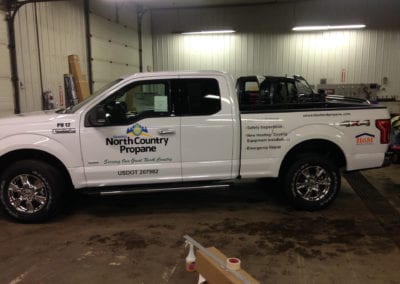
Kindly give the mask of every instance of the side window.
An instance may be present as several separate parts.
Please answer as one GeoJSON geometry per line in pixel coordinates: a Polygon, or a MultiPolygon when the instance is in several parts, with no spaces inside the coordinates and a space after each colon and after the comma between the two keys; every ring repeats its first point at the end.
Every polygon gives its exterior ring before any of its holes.
{"type": "Polygon", "coordinates": [[[140,114],[147,111],[160,112],[168,112],[168,103],[167,88],[166,84],[162,83],[143,83],[145,84],[140,84],[129,87],[122,91],[121,96],[117,100],[117,101],[125,103],[129,112],[135,115],[140,114]]]}
{"type": "Polygon", "coordinates": [[[290,82],[287,82],[288,96],[288,103],[297,103],[298,101],[298,93],[294,83],[290,82]]]}
{"type": "Polygon", "coordinates": [[[176,99],[175,103],[176,107],[175,111],[177,115],[191,116],[202,115],[209,115],[217,113],[221,108],[221,101],[220,92],[217,79],[205,79],[186,79],[172,80],[171,87],[172,85],[172,91],[176,99]]]}
{"type": "Polygon", "coordinates": [[[287,99],[288,95],[287,88],[285,82],[280,82],[278,81],[271,84],[271,88],[272,98],[273,104],[280,104],[287,103],[287,99]]]}
{"type": "Polygon", "coordinates": [[[130,123],[138,117],[146,117],[161,116],[169,114],[169,104],[170,106],[168,91],[168,84],[165,82],[159,82],[144,81],[146,82],[135,83],[124,87],[100,103],[100,106],[104,107],[107,123],[107,125],[122,125],[130,123]]]}
{"type": "Polygon", "coordinates": [[[255,105],[261,103],[261,99],[262,99],[260,94],[259,85],[257,81],[246,81],[244,87],[244,91],[243,98],[244,96],[244,101],[246,104],[255,105]]]}
{"type": "Polygon", "coordinates": [[[320,96],[316,97],[312,90],[304,80],[304,82],[299,79],[294,80],[286,77],[273,77],[249,76],[239,78],[236,85],[239,99],[240,109],[242,111],[270,111],[290,109],[301,109],[313,107],[320,107],[316,104],[312,105],[309,104],[315,102],[317,103],[323,101],[320,96]]]}
{"type": "Polygon", "coordinates": [[[298,91],[300,94],[304,94],[305,96],[309,97],[313,95],[313,91],[307,84],[304,80],[298,79],[296,81],[296,87],[298,91]]]}

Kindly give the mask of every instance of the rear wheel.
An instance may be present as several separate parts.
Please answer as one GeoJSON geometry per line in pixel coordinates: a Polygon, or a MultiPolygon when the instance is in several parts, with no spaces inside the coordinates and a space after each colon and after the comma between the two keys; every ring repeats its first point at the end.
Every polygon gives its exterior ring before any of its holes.
{"type": "Polygon", "coordinates": [[[65,188],[62,175],[52,166],[41,161],[33,160],[22,160],[16,162],[4,171],[0,179],[0,198],[3,206],[8,214],[19,221],[32,223],[46,220],[51,217],[60,209],[62,196],[65,188]]]}
{"type": "Polygon", "coordinates": [[[298,209],[313,210],[324,208],[334,201],[340,189],[341,183],[341,177],[337,166],[328,159],[328,158],[313,154],[307,154],[298,157],[287,169],[284,180],[284,186],[285,194],[293,205],[298,209]]]}

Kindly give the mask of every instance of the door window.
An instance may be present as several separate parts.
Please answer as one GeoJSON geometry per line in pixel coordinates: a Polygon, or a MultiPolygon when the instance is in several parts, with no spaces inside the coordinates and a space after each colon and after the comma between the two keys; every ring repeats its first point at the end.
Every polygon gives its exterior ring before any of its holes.
{"type": "Polygon", "coordinates": [[[188,116],[211,115],[220,111],[221,107],[221,101],[220,92],[217,79],[180,79],[178,80],[172,80],[171,85],[172,91],[176,98],[176,109],[175,111],[177,115],[188,116]]]}
{"type": "Polygon", "coordinates": [[[104,109],[106,120],[106,125],[126,125],[143,118],[164,116],[170,114],[170,104],[168,84],[166,82],[145,81],[126,86],[117,91],[99,104],[96,108],[104,109]]]}

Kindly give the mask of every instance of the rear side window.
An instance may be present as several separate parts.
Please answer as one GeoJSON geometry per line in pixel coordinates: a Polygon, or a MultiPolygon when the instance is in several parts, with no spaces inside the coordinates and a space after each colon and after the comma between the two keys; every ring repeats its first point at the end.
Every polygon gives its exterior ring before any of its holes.
{"type": "Polygon", "coordinates": [[[314,101],[309,99],[310,96],[304,93],[300,93],[294,80],[286,79],[288,78],[270,77],[251,76],[239,78],[237,85],[237,89],[239,97],[240,111],[258,111],[280,109],[280,110],[289,109],[300,109],[310,106],[305,106],[305,103],[314,101]]]}
{"type": "Polygon", "coordinates": [[[175,113],[178,115],[187,116],[210,115],[217,113],[221,110],[221,99],[218,81],[214,79],[202,78],[200,79],[186,79],[172,80],[171,83],[172,93],[175,99],[175,113]]]}
{"type": "Polygon", "coordinates": [[[272,94],[272,98],[273,104],[279,104],[286,103],[287,101],[288,93],[287,88],[285,82],[279,82],[279,81],[271,84],[270,93],[272,94]]]}

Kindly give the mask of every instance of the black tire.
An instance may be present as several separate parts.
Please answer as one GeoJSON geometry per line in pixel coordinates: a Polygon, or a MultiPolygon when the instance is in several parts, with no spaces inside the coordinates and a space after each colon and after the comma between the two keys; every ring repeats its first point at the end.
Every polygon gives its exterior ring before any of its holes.
{"type": "Polygon", "coordinates": [[[44,162],[37,160],[23,160],[15,162],[11,165],[1,174],[0,181],[0,196],[1,202],[6,212],[13,218],[19,221],[27,223],[35,223],[47,220],[55,215],[61,207],[62,203],[62,197],[65,190],[65,182],[61,173],[52,166],[44,162]]]}
{"type": "Polygon", "coordinates": [[[307,210],[314,210],[323,209],[333,202],[339,192],[341,185],[341,175],[336,165],[326,157],[324,157],[312,153],[299,156],[292,164],[288,166],[284,175],[284,190],[285,194],[293,206],[298,209],[307,210]]]}

